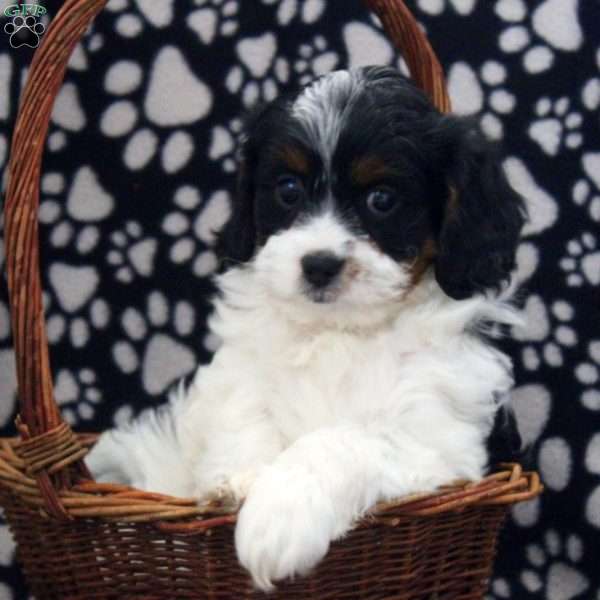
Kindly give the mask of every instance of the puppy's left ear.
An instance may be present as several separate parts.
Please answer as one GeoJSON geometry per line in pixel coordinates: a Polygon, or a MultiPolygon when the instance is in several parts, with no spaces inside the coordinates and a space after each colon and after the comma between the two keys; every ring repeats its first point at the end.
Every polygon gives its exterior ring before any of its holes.
{"type": "Polygon", "coordinates": [[[255,200],[255,192],[254,177],[258,156],[258,152],[264,132],[264,119],[269,105],[259,104],[245,118],[243,140],[238,149],[238,170],[236,188],[232,204],[232,214],[218,238],[217,247],[217,252],[221,260],[221,269],[250,261],[256,251],[255,200]]]}
{"type": "Polygon", "coordinates": [[[509,185],[496,152],[477,127],[467,120],[455,117],[442,117],[442,124],[435,137],[437,143],[445,148],[443,160],[446,164],[446,183],[448,191],[438,238],[438,253],[435,264],[435,277],[446,294],[455,299],[465,299],[477,292],[499,288],[508,278],[515,264],[515,254],[526,213],[522,199],[509,185]]]}

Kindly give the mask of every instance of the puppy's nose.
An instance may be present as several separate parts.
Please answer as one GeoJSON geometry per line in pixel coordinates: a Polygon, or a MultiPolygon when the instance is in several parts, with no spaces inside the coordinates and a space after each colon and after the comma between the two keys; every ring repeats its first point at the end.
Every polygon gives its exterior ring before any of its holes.
{"type": "Polygon", "coordinates": [[[328,251],[319,251],[304,256],[301,260],[302,269],[305,279],[315,287],[320,288],[327,286],[340,272],[344,266],[345,260],[328,251]]]}

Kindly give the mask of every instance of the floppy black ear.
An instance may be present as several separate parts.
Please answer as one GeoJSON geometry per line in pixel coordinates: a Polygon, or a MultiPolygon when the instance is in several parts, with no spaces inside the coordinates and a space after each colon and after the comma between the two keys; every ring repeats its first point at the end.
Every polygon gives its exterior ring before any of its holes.
{"type": "Polygon", "coordinates": [[[240,154],[236,189],[232,201],[232,210],[230,218],[218,236],[216,248],[221,264],[221,269],[226,269],[231,266],[250,260],[254,254],[256,242],[256,234],[254,216],[254,189],[250,167],[247,159],[243,155],[245,150],[241,149],[240,154]]]}
{"type": "Polygon", "coordinates": [[[446,138],[447,184],[449,189],[438,239],[438,253],[435,265],[435,273],[438,283],[447,295],[456,299],[464,299],[477,292],[492,288],[498,289],[508,277],[515,264],[515,254],[525,216],[524,204],[521,198],[509,185],[496,152],[477,127],[463,119],[446,116],[441,137],[446,138]]]}
{"type": "Polygon", "coordinates": [[[256,247],[255,200],[254,174],[256,170],[257,152],[262,134],[261,123],[269,105],[258,105],[245,117],[244,131],[238,153],[238,171],[236,188],[232,203],[232,211],[230,219],[222,230],[218,238],[216,249],[221,261],[221,269],[225,269],[231,266],[249,261],[253,257],[256,247]]]}

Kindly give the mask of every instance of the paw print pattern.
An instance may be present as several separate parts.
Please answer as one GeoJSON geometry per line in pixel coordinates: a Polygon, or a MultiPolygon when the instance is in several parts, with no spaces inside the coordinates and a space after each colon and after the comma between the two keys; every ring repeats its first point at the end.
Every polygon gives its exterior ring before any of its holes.
{"type": "Polygon", "coordinates": [[[332,51],[327,51],[327,40],[321,35],[316,35],[309,44],[301,44],[299,48],[299,57],[294,63],[294,70],[298,75],[300,84],[305,85],[317,77],[333,70],[339,62],[339,57],[337,53],[332,51]]]}
{"type": "Polygon", "coordinates": [[[516,106],[516,97],[505,88],[507,73],[505,66],[495,60],[489,60],[482,65],[478,73],[473,70],[471,66],[464,62],[455,63],[449,70],[448,81],[449,92],[456,112],[463,114],[481,114],[481,127],[487,135],[494,140],[501,139],[505,133],[501,118],[505,115],[512,113],[516,106]]]}
{"type": "Polygon", "coordinates": [[[570,325],[574,315],[574,310],[570,303],[563,300],[556,300],[548,309],[539,296],[533,295],[527,299],[523,312],[525,326],[513,327],[513,335],[515,339],[525,343],[521,355],[522,364],[526,370],[535,371],[541,366],[542,362],[551,367],[561,367],[564,363],[564,350],[575,347],[578,340],[576,330],[570,325]]]}
{"type": "Polygon", "coordinates": [[[132,171],[138,171],[146,167],[160,150],[160,164],[164,172],[170,174],[177,173],[189,163],[195,150],[194,139],[183,127],[205,118],[211,110],[213,101],[212,93],[203,81],[196,76],[180,49],[167,45],[159,51],[149,70],[148,81],[144,82],[144,71],[136,61],[122,60],[112,65],[105,74],[104,89],[115,98],[105,109],[100,118],[100,129],[105,136],[122,141],[122,155],[125,166],[132,171]],[[174,88],[178,90],[178,102],[169,102],[165,100],[174,88]],[[141,92],[144,88],[146,94],[142,97],[141,92]]]}
{"type": "Polygon", "coordinates": [[[176,264],[190,264],[195,275],[199,277],[205,277],[213,273],[217,266],[217,258],[212,249],[216,240],[216,235],[230,217],[230,201],[229,194],[222,190],[213,193],[206,202],[202,210],[197,210],[202,202],[202,198],[198,190],[191,186],[182,186],[175,192],[173,200],[176,208],[165,216],[162,225],[163,231],[174,240],[169,253],[170,260],[176,264]]]}
{"type": "Polygon", "coordinates": [[[573,52],[579,49],[583,42],[583,35],[578,16],[577,0],[565,0],[561,6],[561,27],[556,27],[555,0],[544,0],[532,11],[523,0],[497,0],[495,7],[496,14],[507,26],[499,37],[499,48],[506,54],[521,55],[521,62],[527,73],[536,74],[544,72],[554,66],[556,51],[573,52]]]}
{"type": "Polygon", "coordinates": [[[587,349],[587,358],[575,367],[575,376],[579,383],[585,386],[581,396],[581,401],[584,407],[593,411],[600,411],[600,389],[598,385],[600,381],[600,338],[589,342],[587,349]]]}
{"type": "Polygon", "coordinates": [[[535,107],[535,112],[537,119],[533,121],[528,130],[529,137],[538,144],[545,153],[551,156],[555,156],[566,148],[571,150],[581,147],[583,137],[579,130],[583,120],[581,113],[570,110],[570,98],[562,97],[553,102],[549,97],[543,97],[538,100],[535,107]]]}
{"type": "Polygon", "coordinates": [[[77,349],[85,347],[89,342],[92,334],[91,330],[104,330],[108,325],[111,318],[111,312],[108,303],[102,298],[94,298],[99,282],[99,276],[95,268],[90,266],[76,266],[63,263],[53,263],[49,269],[50,290],[44,293],[44,304],[46,312],[46,327],[49,344],[55,344],[60,342],[67,336],[72,347],[77,349]]]}
{"type": "Polygon", "coordinates": [[[462,16],[465,16],[471,14],[475,8],[477,0],[418,0],[417,6],[422,11],[431,15],[439,15],[449,8],[452,8],[457,13],[462,16]]]}
{"type": "Polygon", "coordinates": [[[589,215],[592,220],[600,223],[600,153],[585,153],[582,158],[581,165],[586,177],[578,180],[573,187],[572,194],[573,201],[576,205],[586,207],[589,215]]]}
{"type": "MultiPolygon", "coordinates": [[[[600,106],[600,77],[594,76],[587,80],[583,86],[581,92],[581,101],[584,107],[589,111],[596,112],[600,106]]],[[[600,47],[596,52],[596,66],[599,71],[600,69],[600,47]]]]}
{"type": "Polygon", "coordinates": [[[75,175],[67,196],[66,203],[61,198],[65,191],[65,181],[62,174],[54,172],[47,173],[42,177],[41,190],[44,195],[39,211],[39,219],[41,223],[49,228],[49,243],[56,248],[63,248],[68,247],[76,251],[79,255],[86,255],[96,248],[100,238],[100,229],[95,223],[104,220],[112,212],[113,206],[112,197],[105,192],[100,185],[94,172],[89,167],[82,167],[75,175]],[[93,197],[95,202],[88,201],[93,197]]]}
{"type": "Polygon", "coordinates": [[[195,4],[201,8],[191,12],[187,18],[187,24],[190,29],[195,32],[201,42],[206,45],[211,44],[217,35],[228,37],[233,35],[238,31],[239,27],[238,15],[239,9],[237,0],[195,0],[195,4]]]}
{"type": "Polygon", "coordinates": [[[137,221],[129,221],[123,229],[115,231],[110,237],[112,248],[108,253],[106,258],[107,262],[115,268],[115,278],[123,283],[131,283],[137,275],[143,277],[150,277],[154,270],[154,261],[158,243],[156,239],[143,236],[143,229],[137,221]]]}
{"type": "Polygon", "coordinates": [[[563,600],[570,600],[577,597],[589,588],[589,582],[586,576],[576,568],[584,556],[584,544],[579,536],[571,534],[565,540],[554,530],[548,530],[544,536],[542,543],[528,545],[525,549],[525,557],[528,565],[521,573],[519,579],[520,584],[530,593],[542,593],[544,598],[559,598],[563,600]]]}
{"type": "Polygon", "coordinates": [[[226,75],[225,83],[228,90],[234,94],[241,93],[244,106],[251,107],[259,101],[270,101],[276,97],[281,86],[289,81],[290,69],[288,61],[281,57],[277,57],[277,37],[271,33],[266,33],[261,36],[243,39],[236,44],[236,52],[241,64],[234,65],[226,75]]]}
{"type": "Polygon", "coordinates": [[[125,337],[115,343],[112,350],[112,358],[119,369],[127,375],[139,371],[145,391],[152,395],[161,394],[173,383],[193,370],[197,364],[197,357],[191,348],[194,344],[193,334],[195,329],[196,315],[194,308],[189,302],[179,301],[173,307],[160,291],[152,291],[147,298],[145,314],[132,307],[126,309],[121,315],[120,324],[125,337]]]}
{"type": "Polygon", "coordinates": [[[315,23],[321,16],[325,9],[325,0],[261,0],[264,5],[277,5],[277,22],[283,26],[287,25],[295,19],[299,17],[303,23],[308,24],[315,23]]]}
{"type": "Polygon", "coordinates": [[[18,48],[24,46],[31,48],[36,48],[39,44],[41,35],[45,32],[45,26],[32,15],[25,16],[17,15],[9,22],[4,25],[4,32],[9,35],[9,42],[12,48],[18,48]]]}
{"type": "Polygon", "coordinates": [[[580,287],[584,285],[591,285],[595,286],[600,284],[600,249],[597,248],[597,241],[594,235],[589,232],[584,232],[579,238],[575,238],[569,241],[566,246],[566,256],[561,259],[559,264],[561,269],[566,273],[566,282],[569,287],[580,287]]]}
{"type": "Polygon", "coordinates": [[[55,396],[63,417],[70,425],[76,426],[82,421],[90,421],[94,416],[97,408],[103,398],[102,393],[97,385],[96,373],[91,368],[82,368],[76,371],[71,371],[67,369],[61,369],[57,375],[55,385],[55,396]]]}
{"type": "Polygon", "coordinates": [[[215,126],[211,133],[211,140],[208,151],[209,160],[220,161],[223,170],[227,173],[233,173],[236,169],[236,164],[235,152],[241,141],[242,131],[243,127],[242,120],[238,118],[233,118],[226,126],[220,125],[215,126]]]}

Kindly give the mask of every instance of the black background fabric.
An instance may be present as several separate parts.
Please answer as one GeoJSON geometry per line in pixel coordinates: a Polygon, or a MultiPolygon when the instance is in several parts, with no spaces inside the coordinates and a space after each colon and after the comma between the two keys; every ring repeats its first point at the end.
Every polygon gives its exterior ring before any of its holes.
{"type": "MultiPolygon", "coordinates": [[[[284,0],[197,0],[193,2],[113,0],[84,37],[65,79],[66,88],[52,122],[44,160],[41,202],[41,258],[56,391],[64,415],[79,430],[100,431],[164,400],[167,388],[208,358],[214,345],[204,326],[211,290],[208,277],[215,264],[212,232],[227,216],[228,190],[234,189],[233,144],[239,132],[238,118],[256,96],[265,100],[326,70],[371,62],[399,63],[377,24],[358,1],[284,0]],[[157,148],[142,167],[124,158],[139,141],[138,149],[157,148]],[[123,60],[137,64],[115,71],[110,70],[123,60]]],[[[600,516],[600,290],[600,139],[600,3],[593,0],[412,0],[407,3],[423,25],[447,73],[456,112],[481,115],[485,130],[502,144],[505,168],[513,185],[526,197],[531,215],[519,253],[519,300],[526,322],[503,343],[514,359],[517,382],[514,399],[520,429],[548,488],[541,499],[516,508],[504,529],[489,598],[564,600],[600,600],[598,564],[600,516]]],[[[10,46],[8,35],[0,30],[0,167],[4,172],[20,89],[33,49],[10,46]]],[[[0,297],[0,422],[3,436],[12,433],[16,402],[5,287],[0,297]]],[[[0,598],[27,598],[6,525],[0,527],[0,598]]],[[[50,18],[56,14],[60,3],[46,2],[50,18]]]]}

